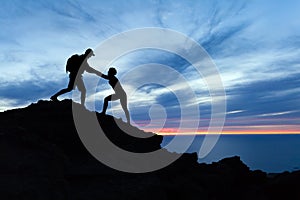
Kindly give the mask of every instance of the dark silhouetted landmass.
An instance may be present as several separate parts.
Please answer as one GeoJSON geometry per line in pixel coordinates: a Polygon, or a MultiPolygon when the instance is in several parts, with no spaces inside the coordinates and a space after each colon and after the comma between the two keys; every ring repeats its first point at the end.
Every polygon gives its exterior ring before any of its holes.
{"type": "MultiPolygon", "coordinates": [[[[120,199],[148,200],[181,199],[221,200],[228,199],[266,200],[281,199],[300,199],[300,171],[288,172],[271,176],[261,171],[252,171],[237,157],[226,158],[218,162],[210,164],[198,164],[196,154],[184,154],[175,162],[163,169],[151,173],[135,174],[120,172],[105,166],[88,153],[79,138],[74,125],[72,113],[72,100],[64,100],[60,102],[40,101],[25,108],[12,110],[0,113],[1,126],[0,131],[0,199],[7,200],[60,200],[64,199],[77,200],[120,199]]],[[[136,152],[145,152],[158,149],[163,138],[157,135],[147,139],[135,138],[124,133],[116,125],[113,117],[97,114],[102,128],[108,137],[116,144],[125,149],[136,152]]],[[[129,125],[119,120],[120,124],[136,134],[150,134],[129,125]]],[[[73,106],[82,106],[77,103],[73,106]]]]}

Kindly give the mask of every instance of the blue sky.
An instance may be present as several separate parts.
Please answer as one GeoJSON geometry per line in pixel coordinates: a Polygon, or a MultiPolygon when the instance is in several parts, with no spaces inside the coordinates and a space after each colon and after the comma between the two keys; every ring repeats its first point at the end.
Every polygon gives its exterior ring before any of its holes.
{"type": "MultiPolygon", "coordinates": [[[[171,0],[160,1],[150,0],[141,1],[137,0],[85,1],[56,1],[13,0],[2,2],[0,10],[0,111],[25,106],[40,99],[48,99],[54,93],[67,85],[68,79],[64,71],[67,58],[74,53],[83,53],[86,48],[90,47],[95,48],[102,42],[113,35],[136,28],[153,27],[168,28],[182,33],[196,41],[209,53],[218,68],[226,91],[227,107],[227,116],[224,131],[258,131],[263,132],[270,130],[285,132],[300,130],[300,79],[300,26],[299,15],[300,2],[291,0],[283,1],[260,0],[246,1],[213,1],[191,0],[187,1],[171,0]]],[[[193,75],[193,71],[187,61],[173,54],[156,50],[145,50],[140,52],[134,52],[121,58],[114,63],[119,72],[118,76],[121,80],[132,67],[150,63],[158,63],[170,66],[186,77],[193,86],[201,114],[200,130],[207,128],[210,117],[211,107],[209,94],[202,80],[193,75]]],[[[152,104],[164,106],[167,119],[165,128],[176,129],[180,115],[179,103],[173,93],[159,85],[147,85],[138,89],[135,94],[129,98],[129,106],[134,122],[141,124],[148,124],[150,119],[148,112],[152,104]]],[[[98,93],[94,94],[88,88],[87,107],[94,96],[97,100],[96,109],[100,112],[102,104],[102,98],[113,92],[105,81],[99,81],[98,93]]],[[[88,83],[98,78],[93,75],[85,74],[85,81],[88,87],[88,83]]],[[[156,76],[160,77],[172,84],[173,78],[168,78],[165,74],[156,72],[156,76]]],[[[116,114],[122,116],[120,106],[116,105],[116,114]]],[[[124,80],[123,84],[127,89],[132,85],[124,80]]],[[[154,116],[157,109],[162,109],[158,106],[152,109],[154,116]]],[[[156,119],[158,124],[162,120],[158,116],[156,119]]],[[[69,94],[60,98],[70,98],[69,94]]]]}

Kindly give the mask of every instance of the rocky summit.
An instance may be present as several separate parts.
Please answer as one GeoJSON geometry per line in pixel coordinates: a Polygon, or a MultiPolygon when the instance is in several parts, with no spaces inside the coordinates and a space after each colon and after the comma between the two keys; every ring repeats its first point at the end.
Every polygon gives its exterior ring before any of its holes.
{"type": "MultiPolygon", "coordinates": [[[[127,173],[110,168],[93,157],[84,146],[79,137],[73,119],[72,106],[83,110],[85,117],[95,116],[107,138],[118,147],[131,152],[142,153],[159,150],[163,137],[152,133],[145,132],[125,123],[120,119],[87,110],[71,100],[64,100],[59,102],[41,101],[24,108],[11,110],[0,113],[0,200],[76,200],[121,199],[145,200],[190,199],[216,200],[223,199],[257,199],[262,200],[285,199],[300,199],[300,171],[280,173],[271,175],[258,170],[252,171],[236,156],[218,161],[211,164],[198,163],[196,153],[190,154],[185,153],[178,159],[166,167],[156,171],[145,173],[127,173]],[[126,133],[119,127],[124,127],[130,134],[126,133]],[[139,135],[144,137],[133,137],[139,135]]],[[[177,154],[161,150],[168,154],[177,154]]],[[[127,165],[134,165],[134,163],[127,163],[127,165]]]]}

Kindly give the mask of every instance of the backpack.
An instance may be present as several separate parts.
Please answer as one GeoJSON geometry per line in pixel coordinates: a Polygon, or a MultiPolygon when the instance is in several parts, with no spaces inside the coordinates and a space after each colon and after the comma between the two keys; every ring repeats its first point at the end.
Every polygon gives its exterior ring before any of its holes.
{"type": "Polygon", "coordinates": [[[77,73],[82,63],[82,61],[81,57],[77,54],[73,55],[67,60],[66,68],[66,72],[75,73],[77,73]]]}

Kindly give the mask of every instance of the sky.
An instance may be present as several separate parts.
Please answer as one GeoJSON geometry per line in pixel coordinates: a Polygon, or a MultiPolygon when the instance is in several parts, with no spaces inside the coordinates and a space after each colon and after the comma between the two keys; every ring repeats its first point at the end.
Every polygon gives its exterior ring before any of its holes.
{"type": "MultiPolygon", "coordinates": [[[[300,133],[300,26],[299,15],[300,1],[289,0],[285,1],[257,0],[248,1],[188,0],[184,1],[178,0],[114,0],[108,1],[94,0],[86,1],[80,0],[66,1],[51,0],[33,1],[12,0],[1,2],[0,13],[0,111],[23,107],[42,99],[47,100],[57,91],[67,86],[68,77],[65,71],[66,60],[73,54],[81,54],[89,47],[95,49],[106,40],[117,34],[130,30],[151,27],[165,28],[179,32],[199,43],[213,60],[222,80],[226,95],[226,119],[222,133],[248,133],[255,134],[278,133],[300,133]]],[[[144,49],[123,55],[112,63],[118,70],[117,76],[126,91],[132,91],[128,97],[128,104],[133,123],[145,130],[169,134],[176,133],[181,121],[185,120],[192,124],[199,123],[197,133],[206,133],[212,114],[212,99],[203,77],[199,76],[189,62],[176,54],[157,49],[144,49]],[[180,102],[178,96],[185,96],[184,83],[189,85],[196,98],[189,104],[189,99],[180,102]],[[181,109],[195,107],[200,111],[200,117],[196,116],[192,112],[182,120],[181,109]],[[139,81],[150,77],[155,77],[158,82],[137,86],[139,81]],[[152,63],[168,66],[172,73],[151,67],[152,63]],[[179,77],[184,77],[184,82],[180,81],[179,77]],[[181,88],[173,91],[169,88],[181,88]]],[[[101,111],[103,98],[113,92],[107,82],[85,72],[84,78],[87,88],[87,108],[101,111]],[[98,84],[96,90],[88,86],[96,80],[98,84]]],[[[117,101],[108,112],[120,117],[125,118],[120,106],[117,101]]],[[[89,63],[96,69],[103,69],[98,66],[94,66],[95,60],[102,56],[100,51],[89,63]]],[[[73,100],[78,101],[79,92],[75,90],[73,100]]],[[[58,99],[71,98],[71,94],[65,94],[58,99]]],[[[190,133],[187,126],[185,131],[180,134],[190,133]]],[[[161,38],[162,43],[166,38],[161,38]]]]}

